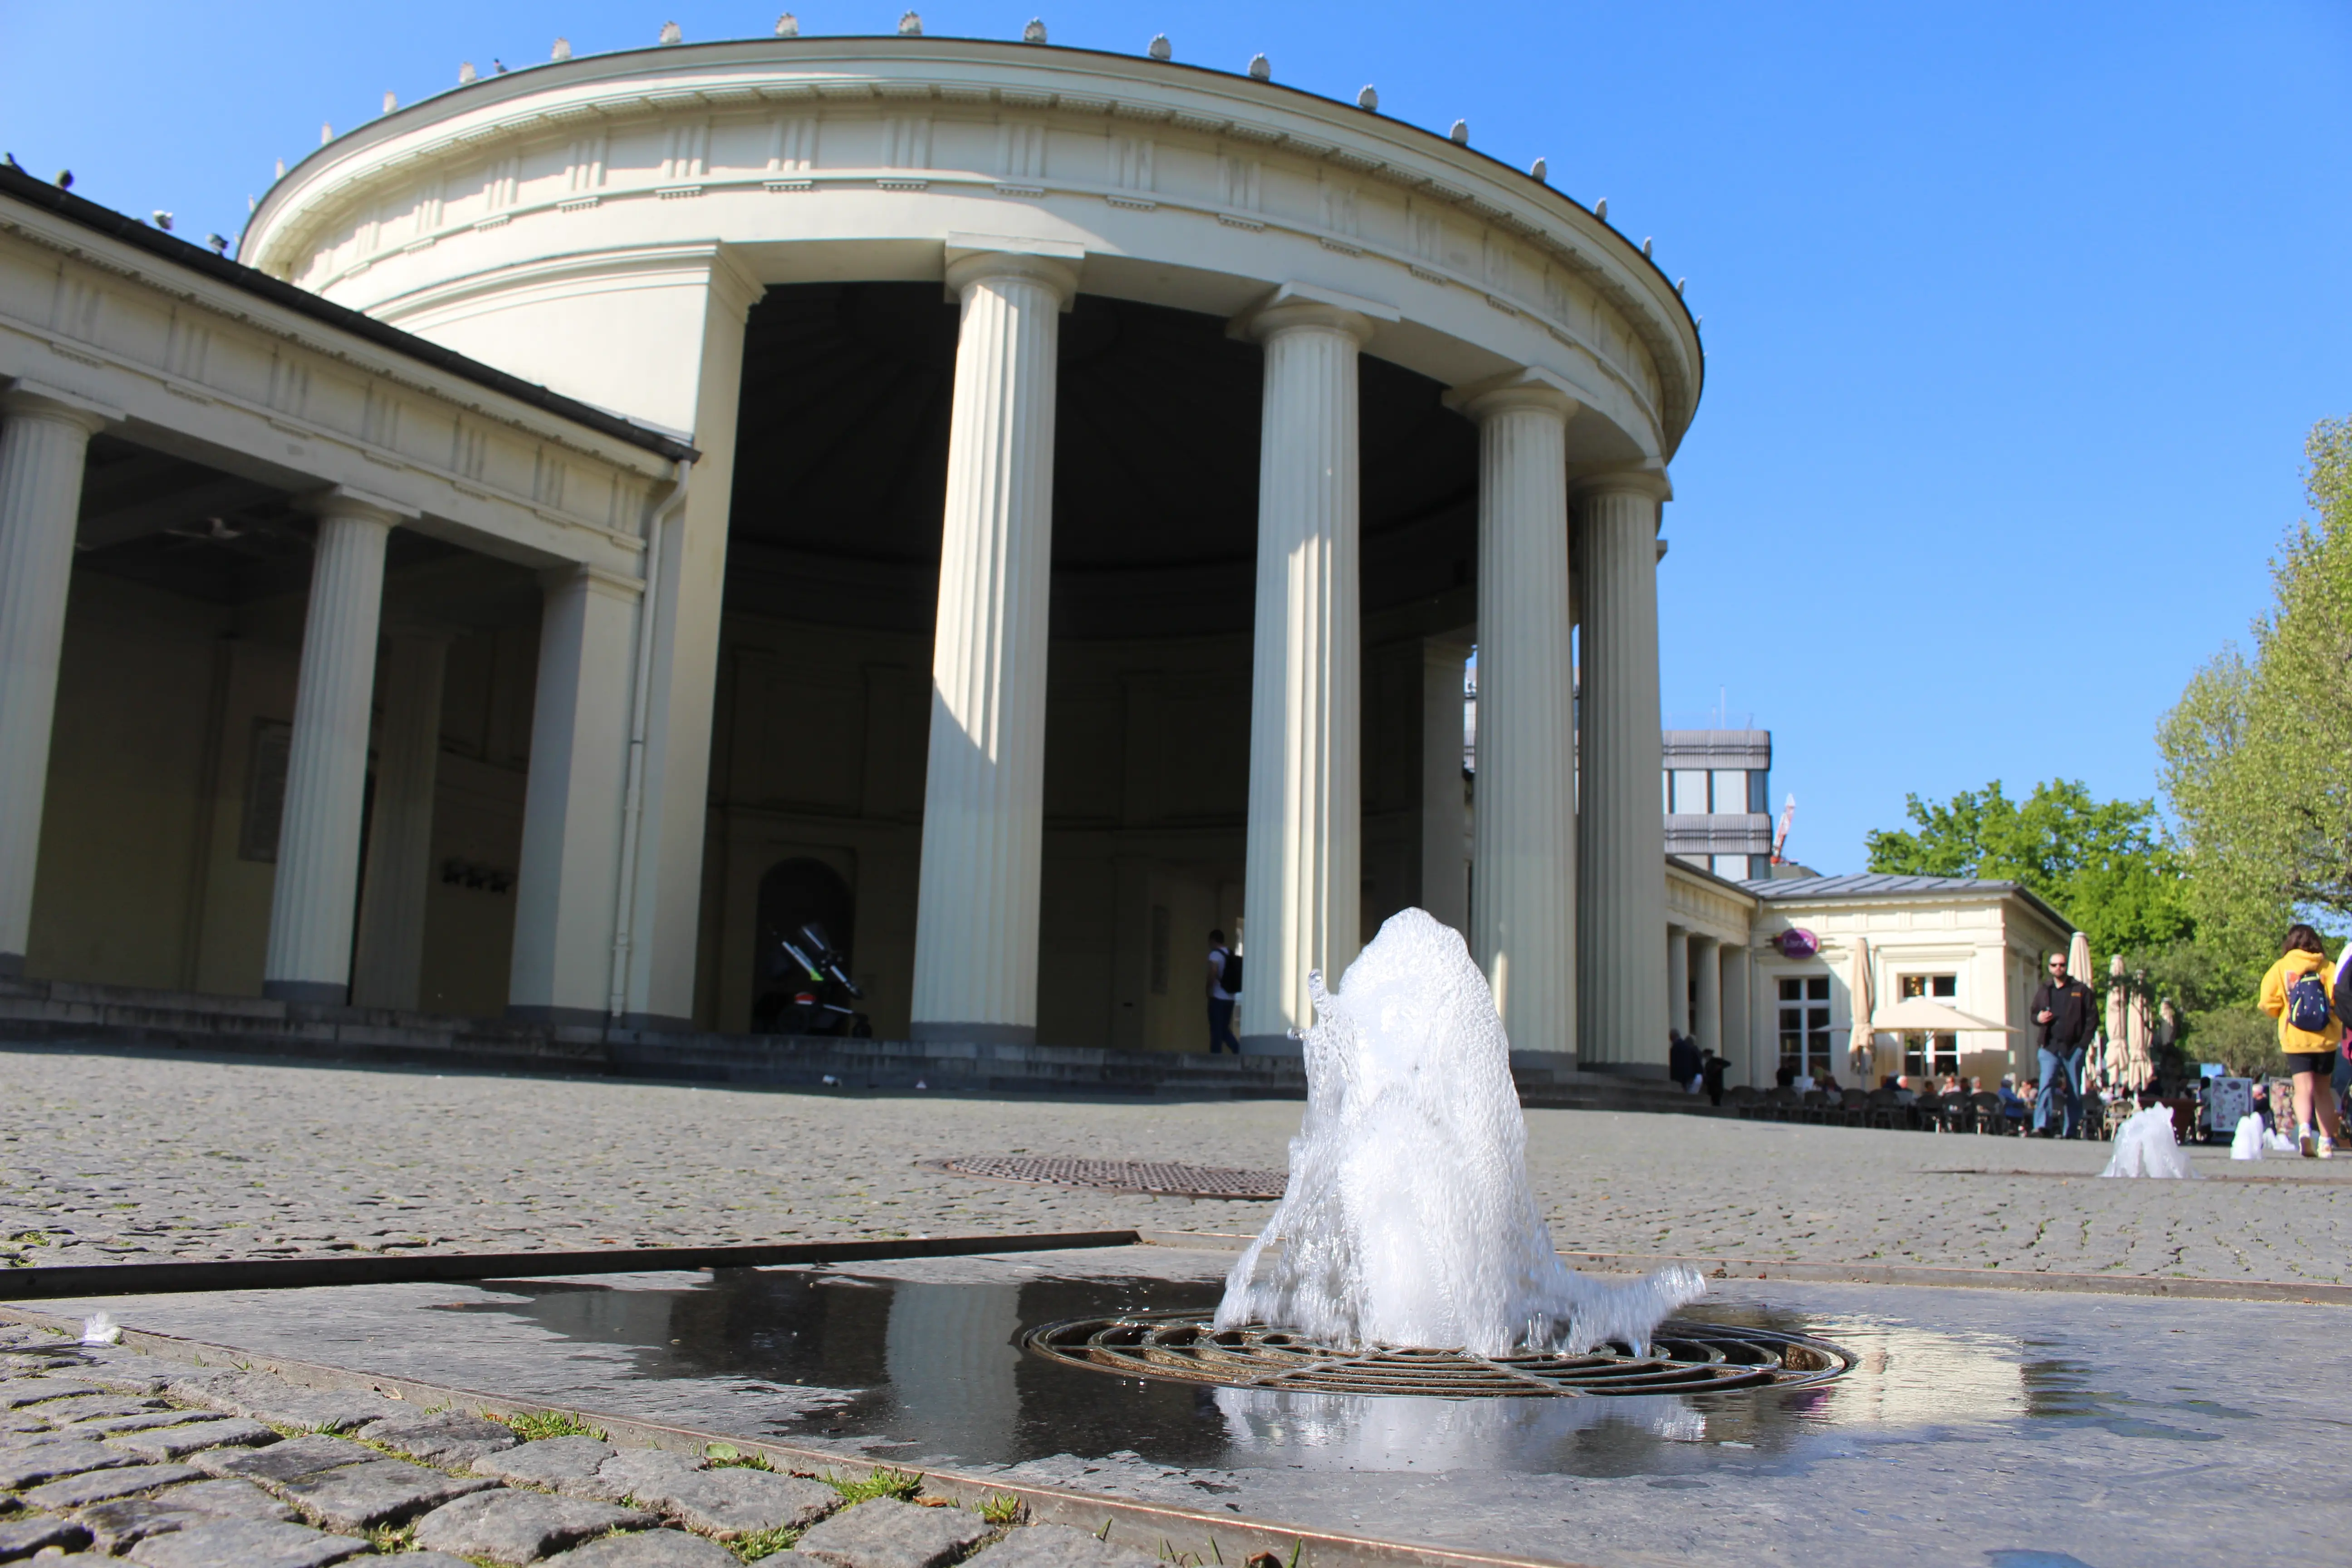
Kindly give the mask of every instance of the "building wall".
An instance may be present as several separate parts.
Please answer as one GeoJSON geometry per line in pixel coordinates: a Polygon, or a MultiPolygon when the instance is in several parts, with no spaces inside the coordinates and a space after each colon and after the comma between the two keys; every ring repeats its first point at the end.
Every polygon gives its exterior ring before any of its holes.
{"type": "MultiPolygon", "coordinates": [[[[259,994],[275,868],[275,817],[267,805],[293,708],[302,600],[296,595],[231,609],[85,570],[76,572],[69,598],[26,972],[36,977],[242,995],[259,994]]],[[[420,1005],[428,1011],[497,1016],[504,1006],[537,639],[533,626],[459,637],[449,651],[420,1005]],[[444,881],[449,861],[463,870],[444,881]]]]}
{"type": "MultiPolygon", "coordinates": [[[[1868,938],[1874,1005],[1884,1006],[1898,999],[1905,974],[1953,974],[1958,988],[1949,1001],[1959,1010],[2012,1026],[2019,1031],[2006,1037],[1962,1034],[1958,1042],[1961,1077],[1982,1077],[1989,1088],[2007,1072],[2033,1073],[2032,1037],[2024,1032],[2025,1006],[2043,952],[2064,946],[2068,934],[2018,897],[1980,894],[1902,900],[1884,898],[1819,903],[1765,902],[1755,929],[1753,1033],[1754,1060],[1778,1062],[1778,982],[1826,974],[1831,982],[1832,1058],[1843,1084],[1854,1019],[1852,983],[1854,940],[1868,938]],[[1822,941],[1819,953],[1801,962],[1784,959],[1774,943],[1780,933],[1793,927],[1811,931],[1822,941]]],[[[1882,1035],[1877,1042],[1875,1079],[1903,1071],[1898,1037],[1882,1035]]]]}
{"type": "MultiPolygon", "coordinates": [[[[1246,636],[1129,642],[1056,642],[1049,663],[1038,1037],[1046,1044],[1158,1050],[1206,1049],[1204,963],[1212,927],[1247,941],[1242,926],[1250,661],[1246,636]]],[[[838,870],[856,899],[852,965],[877,1035],[902,1035],[909,1021],[929,687],[928,636],[799,623],[735,609],[724,624],[714,743],[698,1024],[728,1032],[747,1029],[760,988],[756,901],[761,878],[782,859],[812,856],[838,870]]],[[[1364,934],[1420,897],[1421,648],[1412,638],[1367,648],[1364,687],[1364,934]]]]}

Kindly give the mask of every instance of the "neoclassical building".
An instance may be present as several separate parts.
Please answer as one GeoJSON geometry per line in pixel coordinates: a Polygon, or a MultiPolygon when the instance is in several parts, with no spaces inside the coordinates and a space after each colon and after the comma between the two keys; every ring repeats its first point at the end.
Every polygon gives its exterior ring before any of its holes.
{"type": "Polygon", "coordinates": [[[778,932],[820,917],[848,949],[883,1035],[1198,1049],[1203,931],[1241,929],[1251,969],[1239,1028],[1251,1049],[1288,1050],[1312,968],[1337,974],[1388,912],[1422,903],[1466,931],[1520,1047],[1637,1074],[1663,1065],[1668,1011],[1655,584],[1668,467],[1700,395],[1700,342],[1675,281],[1586,205],[1466,143],[1249,75],[1045,45],[909,37],[689,43],[551,63],[473,82],[341,135],[284,174],[227,260],[7,172],[0,204],[0,970],[192,990],[656,1029],[745,1029],[778,932]],[[1475,640],[1483,711],[1468,876],[1460,758],[1460,660],[1475,640]]]}

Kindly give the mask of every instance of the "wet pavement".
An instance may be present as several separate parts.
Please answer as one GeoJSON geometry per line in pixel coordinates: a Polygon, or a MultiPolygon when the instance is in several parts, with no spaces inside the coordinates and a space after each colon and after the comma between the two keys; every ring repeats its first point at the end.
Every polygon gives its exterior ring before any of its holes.
{"type": "Polygon", "coordinates": [[[107,1310],[134,1328],[604,1414],[787,1440],[901,1465],[950,1464],[963,1471],[1415,1542],[1585,1563],[1998,1563],[2010,1568],[2210,1562],[2337,1563],[2352,1559],[2352,1517],[2336,1461],[2352,1446],[2337,1374],[2345,1308],[1981,1290],[1723,1281],[1688,1316],[1822,1336],[1856,1354],[1850,1374],[1816,1389],[1624,1398],[1459,1400],[1292,1394],[1139,1382],[1044,1361],[1019,1349],[1019,1333],[1054,1319],[1213,1304],[1231,1253],[1149,1247],[789,1269],[133,1298],[56,1305],[58,1311],[107,1310]]]}

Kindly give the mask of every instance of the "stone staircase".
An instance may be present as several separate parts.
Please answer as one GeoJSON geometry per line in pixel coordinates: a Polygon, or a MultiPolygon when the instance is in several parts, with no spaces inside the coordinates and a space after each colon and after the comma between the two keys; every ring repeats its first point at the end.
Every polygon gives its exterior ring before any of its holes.
{"type": "MultiPolygon", "coordinates": [[[[1195,1099],[1305,1099],[1304,1064],[1297,1058],[1140,1052],[1072,1047],[743,1036],[540,1024],[51,981],[0,981],[0,1041],[125,1048],[173,1048],[372,1065],[549,1073],[761,1086],[1195,1099]]],[[[1528,1053],[1513,1058],[1523,1104],[1532,1107],[1706,1113],[1706,1102],[1658,1080],[1579,1071],[1570,1057],[1528,1053]]]]}

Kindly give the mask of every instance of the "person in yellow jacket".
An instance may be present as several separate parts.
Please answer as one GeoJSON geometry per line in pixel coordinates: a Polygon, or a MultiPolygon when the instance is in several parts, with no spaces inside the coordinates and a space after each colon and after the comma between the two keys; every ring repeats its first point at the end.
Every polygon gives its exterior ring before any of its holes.
{"type": "Polygon", "coordinates": [[[2278,1020],[2278,1038],[2292,1074],[2298,1146],[2303,1156],[2329,1159],[2344,1134],[2334,1100],[2332,1073],[2336,1054],[2344,1036],[2328,986],[2332,969],[2316,931],[2307,924],[2296,923],[2286,932],[2282,957],[2264,974],[2258,1001],[2262,1010],[2278,1020]],[[2297,1026],[2293,1017],[2292,991],[2308,976],[2329,1000],[2325,1027],[2315,1031],[2297,1026]]]}

